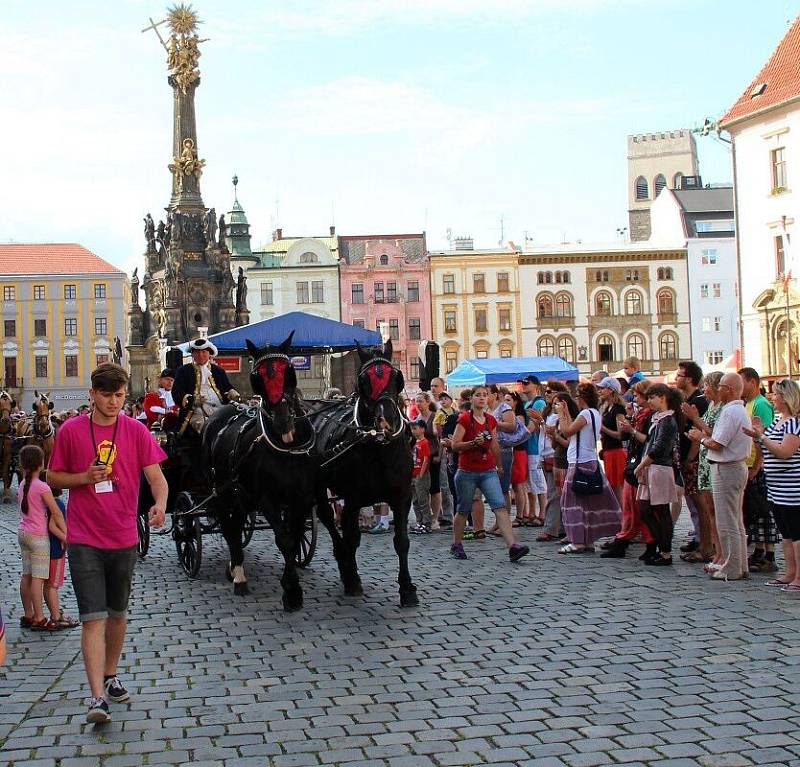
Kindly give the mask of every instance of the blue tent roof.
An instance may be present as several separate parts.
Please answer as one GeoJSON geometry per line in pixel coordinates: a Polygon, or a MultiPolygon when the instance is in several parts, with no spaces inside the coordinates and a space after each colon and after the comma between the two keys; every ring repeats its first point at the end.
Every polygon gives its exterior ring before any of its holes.
{"type": "Polygon", "coordinates": [[[576,381],[580,377],[577,368],[556,356],[486,359],[473,359],[462,361],[447,377],[447,387],[472,386],[480,384],[503,383],[512,382],[533,374],[543,381],[549,378],[570,381],[576,381]]]}
{"type": "MultiPolygon", "coordinates": [[[[279,316],[211,335],[210,339],[220,351],[246,350],[246,338],[259,347],[279,344],[287,338],[290,332],[295,331],[292,343],[292,351],[296,353],[304,352],[309,353],[338,352],[356,349],[356,341],[363,346],[382,346],[382,340],[379,332],[364,329],[345,323],[301,312],[292,312],[279,316]]],[[[188,352],[188,342],[179,346],[184,352],[188,352]]]]}

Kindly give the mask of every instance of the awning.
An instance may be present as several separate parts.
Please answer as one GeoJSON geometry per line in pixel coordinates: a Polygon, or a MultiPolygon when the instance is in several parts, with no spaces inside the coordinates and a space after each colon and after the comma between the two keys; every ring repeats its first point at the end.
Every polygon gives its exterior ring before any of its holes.
{"type": "Polygon", "coordinates": [[[447,377],[447,388],[462,386],[466,387],[480,384],[503,383],[511,383],[530,375],[535,375],[542,381],[553,379],[565,381],[577,381],[579,377],[578,369],[556,356],[541,356],[535,357],[484,359],[471,359],[461,362],[447,377]]]}

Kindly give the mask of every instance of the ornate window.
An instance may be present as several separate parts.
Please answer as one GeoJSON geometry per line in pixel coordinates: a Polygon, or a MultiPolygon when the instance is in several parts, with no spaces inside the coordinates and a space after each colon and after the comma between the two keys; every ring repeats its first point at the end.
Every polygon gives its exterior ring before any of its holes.
{"type": "Polygon", "coordinates": [[[654,197],[658,197],[659,193],[665,188],[667,183],[664,174],[658,174],[654,180],[654,197]]]}
{"type": "Polygon", "coordinates": [[[553,273],[551,272],[546,272],[545,275],[545,283],[548,284],[552,284],[553,282],[553,273]]]}
{"type": "Polygon", "coordinates": [[[500,308],[498,311],[498,326],[500,331],[504,331],[506,332],[511,331],[511,309],[507,308],[500,308]]]}
{"type": "Polygon", "coordinates": [[[485,293],[485,275],[482,273],[474,273],[473,276],[473,293],[485,293]]]}
{"type": "Polygon", "coordinates": [[[538,284],[544,284],[545,280],[545,273],[543,272],[538,272],[537,275],[537,280],[538,284]]]}
{"type": "Polygon", "coordinates": [[[567,270],[562,273],[562,282],[565,284],[570,284],[571,280],[570,274],[567,270]]]}
{"type": "Polygon", "coordinates": [[[566,293],[559,293],[556,297],[555,301],[556,305],[556,317],[573,317],[572,301],[571,296],[566,293]]]}
{"type": "Polygon", "coordinates": [[[630,290],[625,297],[625,313],[628,315],[639,315],[643,314],[642,301],[642,296],[637,290],[630,290]]]}
{"type": "Polygon", "coordinates": [[[560,336],[557,342],[557,350],[558,356],[568,362],[573,363],[575,362],[575,340],[570,336],[560,336]]]}
{"type": "Polygon", "coordinates": [[[499,345],[499,356],[502,358],[508,358],[512,357],[513,347],[508,343],[504,343],[502,341],[499,345]]]}
{"type": "Polygon", "coordinates": [[[597,359],[601,362],[613,361],[615,358],[615,342],[612,336],[608,334],[601,334],[597,340],[597,359]]]}
{"type": "Polygon", "coordinates": [[[613,313],[613,302],[612,297],[607,291],[600,291],[595,297],[595,314],[598,316],[611,316],[613,313]]]}
{"type": "Polygon", "coordinates": [[[456,318],[456,314],[455,310],[444,310],[444,326],[445,332],[449,333],[453,333],[457,332],[456,318]]]}
{"type": "Polygon", "coordinates": [[[553,317],[553,298],[548,294],[544,294],[537,299],[538,315],[539,318],[549,318],[553,317]]]}
{"type": "Polygon", "coordinates": [[[443,276],[443,293],[448,294],[455,294],[454,279],[454,274],[447,274],[443,276]]]}
{"type": "Polygon", "coordinates": [[[678,343],[677,338],[673,332],[665,332],[660,336],[659,340],[660,358],[663,360],[673,360],[678,358],[678,343]]]}
{"type": "Polygon", "coordinates": [[[626,356],[634,356],[641,360],[645,358],[645,339],[641,334],[633,333],[626,339],[626,356]]]}
{"type": "Polygon", "coordinates": [[[537,345],[539,356],[553,356],[555,353],[555,342],[550,336],[546,336],[539,339],[537,345]]]}
{"type": "Polygon", "coordinates": [[[299,260],[299,264],[314,264],[319,263],[319,259],[317,254],[310,251],[308,251],[301,254],[299,260]]]}
{"type": "Polygon", "coordinates": [[[451,372],[458,366],[458,349],[454,346],[445,346],[444,352],[445,358],[445,370],[447,374],[451,372]]]}
{"type": "Polygon", "coordinates": [[[379,264],[382,266],[387,266],[389,262],[389,258],[387,254],[381,254],[379,258],[379,264]]]}
{"type": "Polygon", "coordinates": [[[636,179],[635,184],[635,194],[636,200],[647,200],[649,195],[648,182],[642,175],[636,179]]]}
{"type": "Polygon", "coordinates": [[[659,314],[671,314],[675,313],[675,305],[673,292],[668,289],[663,289],[658,292],[657,296],[658,310],[659,314]]]}

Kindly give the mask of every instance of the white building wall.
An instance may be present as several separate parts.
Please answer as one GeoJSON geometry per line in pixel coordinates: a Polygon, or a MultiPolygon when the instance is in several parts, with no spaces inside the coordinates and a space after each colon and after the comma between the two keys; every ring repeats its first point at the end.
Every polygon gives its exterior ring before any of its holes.
{"type": "MultiPolygon", "coordinates": [[[[793,243],[798,243],[800,220],[800,109],[795,105],[774,110],[763,116],[753,118],[730,128],[734,141],[737,226],[740,259],[743,344],[743,364],[761,369],[765,352],[762,345],[758,314],[753,308],[753,302],[760,293],[774,284],[776,277],[774,238],[783,233],[783,217],[786,216],[786,231],[793,243]],[[774,195],[772,190],[771,151],[780,146],[786,147],[788,185],[786,191],[774,195]]],[[[798,274],[797,247],[790,248],[791,261],[788,265],[796,279],[798,274]]]]}

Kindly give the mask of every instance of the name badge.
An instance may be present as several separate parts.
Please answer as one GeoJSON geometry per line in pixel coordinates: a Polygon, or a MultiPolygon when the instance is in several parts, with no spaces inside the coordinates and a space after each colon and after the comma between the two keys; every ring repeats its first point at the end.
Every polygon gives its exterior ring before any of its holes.
{"type": "Polygon", "coordinates": [[[99,494],[102,493],[108,493],[113,492],[113,483],[109,480],[106,480],[99,482],[94,485],[95,492],[99,494]]]}

